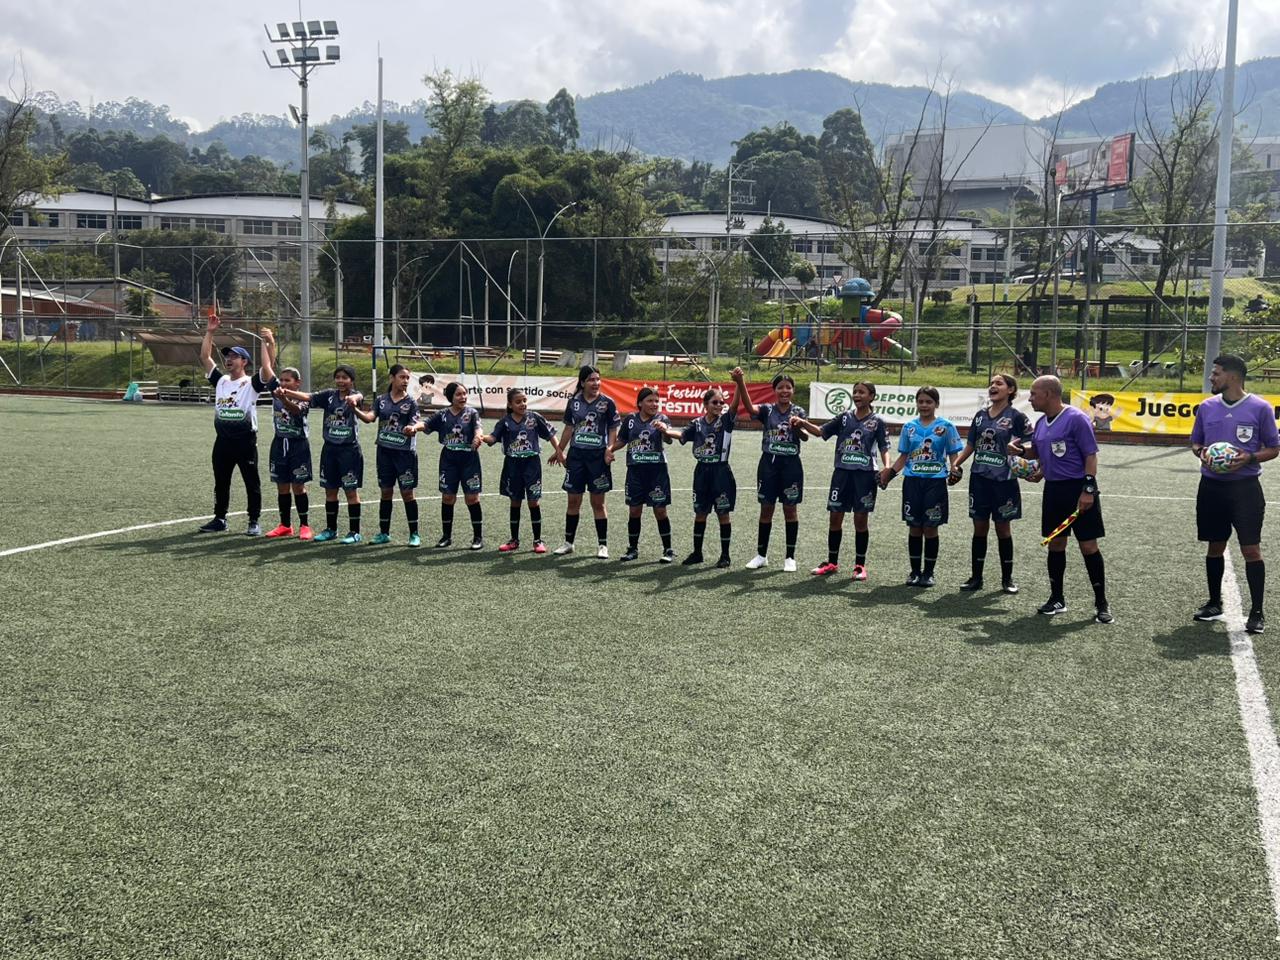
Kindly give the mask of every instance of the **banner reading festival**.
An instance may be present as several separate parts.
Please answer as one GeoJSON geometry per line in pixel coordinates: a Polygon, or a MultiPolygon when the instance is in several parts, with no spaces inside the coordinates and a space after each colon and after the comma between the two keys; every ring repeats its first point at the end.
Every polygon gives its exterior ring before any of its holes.
{"type": "MultiPolygon", "coordinates": [[[[976,385],[972,387],[939,387],[940,400],[937,415],[952,421],[962,432],[971,424],[974,413],[988,404],[987,385],[976,385]]],[[[887,423],[893,425],[902,425],[917,417],[915,398],[919,385],[877,385],[877,398],[872,404],[872,410],[887,423]]],[[[810,385],[810,419],[817,421],[828,420],[853,407],[852,391],[853,383],[831,383],[815,382],[810,385]]],[[[1039,416],[1031,408],[1025,389],[1020,389],[1013,406],[1025,414],[1034,422],[1039,416]]]]}
{"type": "MultiPolygon", "coordinates": [[[[1115,393],[1072,390],[1071,403],[1089,414],[1097,433],[1110,431],[1179,436],[1190,436],[1197,408],[1206,397],[1201,393],[1153,392],[1140,391],[1115,393]]],[[[1273,406],[1276,417],[1280,422],[1280,396],[1262,395],[1273,406]]]]}

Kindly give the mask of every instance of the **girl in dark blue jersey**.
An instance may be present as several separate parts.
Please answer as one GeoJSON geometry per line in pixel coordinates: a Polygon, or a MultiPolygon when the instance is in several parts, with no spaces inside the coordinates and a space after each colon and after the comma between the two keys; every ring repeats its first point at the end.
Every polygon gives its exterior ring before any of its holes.
{"type": "Polygon", "coordinates": [[[719,387],[711,387],[703,395],[704,414],[684,428],[680,437],[682,443],[692,443],[696,465],[693,482],[694,513],[693,550],[681,564],[687,566],[704,562],[702,551],[708,516],[714,511],[719,521],[721,553],[716,566],[723,569],[730,566],[731,517],[736,501],[736,483],[729,461],[735,421],[735,409],[727,409],[725,394],[719,387]]]}
{"type": "Polygon", "coordinates": [[[510,540],[499,547],[500,553],[510,553],[518,550],[521,507],[523,499],[528,501],[535,554],[545,554],[547,549],[542,538],[540,500],[542,492],[542,475],[539,440],[554,440],[555,431],[541,414],[528,410],[527,395],[516,387],[507,392],[507,413],[482,440],[489,445],[502,442],[504,458],[499,491],[510,499],[510,540]]]}
{"type": "Polygon", "coordinates": [[[604,496],[612,487],[613,448],[620,422],[616,406],[613,401],[601,393],[601,376],[598,368],[588,365],[579,370],[577,390],[566,406],[564,417],[565,428],[548,462],[564,465],[566,475],[562,487],[568,494],[564,543],[553,552],[557,557],[574,553],[574,544],[583,494],[588,494],[594,517],[598,541],[597,558],[608,559],[607,533],[608,523],[604,496]]]}
{"type": "Polygon", "coordinates": [[[627,552],[619,559],[623,562],[637,560],[643,508],[646,504],[652,507],[663,548],[659,563],[670,563],[675,559],[671,541],[671,530],[667,507],[671,500],[671,488],[667,461],[663,446],[680,436],[660,412],[658,392],[650,387],[643,387],[638,394],[638,411],[624,416],[612,447],[614,451],[625,447],[627,470],[624,498],[629,509],[627,552]]]}
{"type": "Polygon", "coordinates": [[[379,517],[379,533],[371,540],[375,544],[389,544],[394,492],[399,487],[409,531],[408,547],[418,547],[420,543],[418,527],[419,514],[415,491],[418,481],[418,458],[415,435],[421,427],[416,400],[409,393],[411,375],[407,368],[397,362],[389,370],[391,385],[387,393],[374,398],[372,411],[357,410],[356,415],[366,423],[378,422],[376,445],[376,471],[380,490],[379,517]]]}
{"type": "Polygon", "coordinates": [[[798,505],[803,499],[804,477],[798,447],[808,437],[799,427],[805,416],[805,409],[793,403],[795,388],[793,377],[779,373],[771,382],[777,402],[755,406],[749,397],[742,368],[735,367],[732,374],[736,387],[736,402],[751,418],[762,422],[762,453],[757,472],[757,498],[761,505],[758,533],[757,555],[747,563],[747,569],[758,569],[768,564],[767,553],[775,505],[782,500],[786,535],[786,553],[783,568],[787,573],[796,571],[795,550],[798,534],[798,505]]]}
{"type": "Polygon", "coordinates": [[[437,433],[442,447],[439,462],[440,476],[442,535],[435,547],[447,549],[451,544],[454,511],[458,490],[462,489],[473,527],[473,538],[469,549],[478,551],[483,547],[482,532],[482,510],[479,499],[482,488],[481,462],[477,452],[483,437],[479,411],[467,405],[467,388],[459,382],[449,382],[442,391],[450,406],[431,416],[419,430],[437,433]]]}

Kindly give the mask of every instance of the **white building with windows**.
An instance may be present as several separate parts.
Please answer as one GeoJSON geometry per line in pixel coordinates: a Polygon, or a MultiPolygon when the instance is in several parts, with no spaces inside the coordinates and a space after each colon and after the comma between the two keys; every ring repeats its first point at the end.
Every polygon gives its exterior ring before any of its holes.
{"type": "MultiPolygon", "coordinates": [[[[762,225],[767,214],[756,212],[734,212],[729,220],[724,210],[668,214],[660,232],[664,235],[653,240],[655,258],[664,272],[672,261],[684,259],[700,259],[700,254],[722,253],[732,246],[736,251],[742,242],[762,225]]],[[[814,285],[825,285],[838,276],[849,276],[849,269],[839,255],[840,226],[836,222],[823,219],[775,213],[769,217],[791,232],[793,251],[811,262],[817,271],[814,285]]]]}

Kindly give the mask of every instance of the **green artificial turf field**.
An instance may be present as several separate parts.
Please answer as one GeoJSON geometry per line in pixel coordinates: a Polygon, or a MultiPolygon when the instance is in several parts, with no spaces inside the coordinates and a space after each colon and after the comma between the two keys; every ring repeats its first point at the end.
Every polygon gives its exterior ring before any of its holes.
{"type": "MultiPolygon", "coordinates": [[[[1104,446],[1099,477],[1109,536],[1103,543],[1117,624],[1098,627],[1077,551],[1070,554],[1067,615],[1048,621],[1033,614],[1046,595],[1037,488],[1025,487],[1029,518],[1015,526],[1020,596],[955,591],[968,572],[969,525],[956,489],[934,591],[908,590],[899,480],[882,498],[872,523],[870,583],[850,584],[851,529],[839,578],[819,581],[805,572],[825,557],[829,444],[807,443],[798,574],[781,572],[781,524],[768,570],[742,570],[754,548],[756,434],[740,434],[733,458],[741,490],[731,571],[660,566],[652,516],[646,516],[640,564],[530,555],[499,558],[507,501],[486,495],[486,552],[408,550],[398,503],[391,547],[265,542],[233,534],[197,537],[190,521],[9,555],[0,568],[0,852],[0,957],[489,957],[1280,958],[1254,789],[1225,626],[1190,623],[1205,586],[1193,521],[1195,464],[1182,449],[1104,446]]],[[[211,497],[211,410],[0,397],[0,551],[90,533],[207,514],[211,497]]],[[[691,456],[677,445],[671,452],[677,551],[689,549],[691,456]]],[[[548,468],[544,515],[552,547],[564,528],[558,468],[548,468]]],[[[1271,701],[1280,696],[1274,636],[1257,638],[1257,661],[1271,701]]],[[[625,514],[619,491],[609,496],[613,556],[625,549],[625,514]]],[[[424,540],[439,536],[438,500],[424,501],[424,540]]],[[[496,488],[500,455],[485,451],[486,483],[496,488]]],[[[1276,512],[1280,466],[1263,477],[1276,512]]],[[[428,496],[437,446],[421,453],[428,496]]],[[[274,489],[265,484],[266,521],[274,523],[274,489]]],[[[594,531],[584,518],[578,543],[594,546],[594,531]]],[[[366,506],[365,532],[376,531],[376,506],[366,506]]],[[[237,479],[231,509],[244,509],[237,479]]]]}

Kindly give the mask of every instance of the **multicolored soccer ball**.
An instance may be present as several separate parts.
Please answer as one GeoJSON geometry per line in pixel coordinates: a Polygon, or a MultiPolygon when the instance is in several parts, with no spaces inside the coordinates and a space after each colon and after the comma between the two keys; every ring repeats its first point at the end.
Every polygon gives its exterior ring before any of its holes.
{"type": "Polygon", "coordinates": [[[1020,479],[1027,479],[1033,475],[1039,468],[1038,460],[1032,459],[1028,459],[1014,455],[1009,455],[1008,460],[1009,468],[1013,476],[1020,479]]]}
{"type": "Polygon", "coordinates": [[[1240,451],[1227,441],[1221,441],[1210,445],[1205,452],[1205,461],[1210,470],[1217,473],[1224,473],[1229,472],[1240,451]]]}

